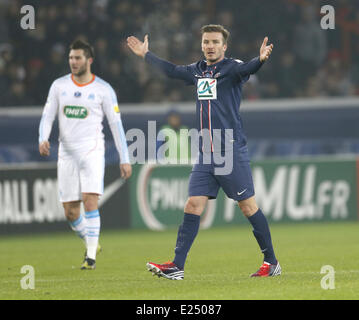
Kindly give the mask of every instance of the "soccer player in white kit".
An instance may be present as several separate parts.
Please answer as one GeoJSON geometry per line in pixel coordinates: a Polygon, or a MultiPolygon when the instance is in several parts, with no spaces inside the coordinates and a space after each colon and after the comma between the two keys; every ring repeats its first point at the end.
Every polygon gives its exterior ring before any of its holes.
{"type": "Polygon", "coordinates": [[[102,121],[105,114],[110,127],[120,159],[121,178],[128,179],[132,172],[127,145],[115,92],[109,84],[92,73],[90,68],[94,58],[93,49],[89,44],[81,40],[76,40],[70,45],[69,62],[71,73],[57,79],[52,83],[39,126],[39,151],[42,156],[48,156],[50,152],[49,138],[54,120],[57,115],[59,123],[59,144],[57,173],[58,177],[59,195],[60,200],[63,204],[65,215],[71,227],[84,241],[87,249],[81,269],[95,269],[96,254],[100,247],[98,243],[100,231],[100,216],[98,208],[98,198],[103,192],[105,161],[104,153],[105,147],[102,121]],[[82,200],[85,212],[84,216],[79,212],[82,200]]]}

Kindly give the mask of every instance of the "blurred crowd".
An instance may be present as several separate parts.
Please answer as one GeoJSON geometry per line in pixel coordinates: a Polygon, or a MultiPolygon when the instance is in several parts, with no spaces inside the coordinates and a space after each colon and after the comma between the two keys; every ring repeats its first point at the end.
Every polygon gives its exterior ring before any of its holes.
{"type": "Polygon", "coordinates": [[[359,2],[354,0],[323,1],[319,0],[308,1],[302,0],[243,1],[225,0],[148,0],[144,1],[122,0],[63,0],[39,1],[0,0],[0,106],[25,106],[42,105],[46,99],[50,85],[56,78],[68,73],[68,46],[76,38],[86,39],[94,46],[95,54],[93,72],[113,86],[118,96],[119,103],[192,101],[194,97],[193,89],[175,80],[169,80],[148,66],[139,58],[131,54],[126,44],[126,36],[135,35],[142,39],[145,34],[149,34],[150,50],[159,56],[177,64],[190,64],[202,58],[200,46],[200,26],[211,23],[223,24],[231,33],[227,56],[246,61],[257,55],[264,36],[268,36],[274,48],[271,58],[257,75],[252,76],[243,89],[245,99],[256,99],[298,97],[359,96],[359,2]],[[322,30],[320,24],[320,6],[331,3],[335,8],[336,25],[334,30],[322,30]],[[23,30],[20,25],[21,18],[20,7],[29,3],[35,7],[35,30],[23,30]]]}

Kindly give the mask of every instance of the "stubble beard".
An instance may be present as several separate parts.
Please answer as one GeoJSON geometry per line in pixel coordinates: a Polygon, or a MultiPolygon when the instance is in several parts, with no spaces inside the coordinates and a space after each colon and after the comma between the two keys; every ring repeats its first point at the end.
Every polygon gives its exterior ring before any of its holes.
{"type": "Polygon", "coordinates": [[[83,68],[79,69],[80,70],[76,73],[73,73],[75,76],[80,77],[86,74],[87,70],[85,65],[83,68]]]}
{"type": "Polygon", "coordinates": [[[87,70],[87,63],[85,63],[82,67],[81,66],[77,72],[73,72],[72,70],[72,74],[75,76],[80,77],[86,74],[87,70]]]}

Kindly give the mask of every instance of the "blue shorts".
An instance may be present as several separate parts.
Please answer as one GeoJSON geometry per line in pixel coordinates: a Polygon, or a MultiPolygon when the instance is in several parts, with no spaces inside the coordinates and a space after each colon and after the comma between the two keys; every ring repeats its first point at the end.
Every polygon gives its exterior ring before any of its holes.
{"type": "Polygon", "coordinates": [[[203,154],[199,153],[199,158],[197,162],[193,167],[189,180],[189,196],[208,196],[209,199],[216,199],[220,186],[228,197],[234,200],[239,201],[247,199],[254,195],[254,188],[247,146],[233,150],[233,166],[231,171],[225,175],[216,173],[216,168],[220,167],[213,160],[213,154],[211,164],[203,164],[203,154]]]}

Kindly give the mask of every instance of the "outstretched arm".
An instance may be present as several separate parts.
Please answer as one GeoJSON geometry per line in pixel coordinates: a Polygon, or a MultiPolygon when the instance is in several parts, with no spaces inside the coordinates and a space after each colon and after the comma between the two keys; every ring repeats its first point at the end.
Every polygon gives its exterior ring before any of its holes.
{"type": "Polygon", "coordinates": [[[166,75],[171,78],[181,79],[185,81],[189,84],[193,84],[193,76],[191,72],[187,66],[179,66],[158,57],[156,55],[149,51],[148,35],[145,35],[143,42],[137,38],[133,36],[127,37],[127,44],[134,54],[141,57],[145,59],[145,61],[161,71],[166,75]]]}
{"type": "Polygon", "coordinates": [[[273,44],[267,45],[268,41],[268,37],[265,37],[259,51],[259,56],[245,63],[239,63],[239,64],[236,68],[236,74],[239,75],[240,79],[245,81],[248,80],[249,76],[257,72],[263,64],[268,59],[271,54],[273,48],[273,44]]]}

